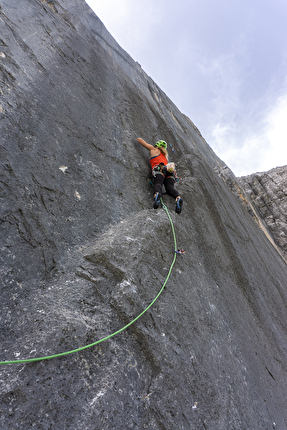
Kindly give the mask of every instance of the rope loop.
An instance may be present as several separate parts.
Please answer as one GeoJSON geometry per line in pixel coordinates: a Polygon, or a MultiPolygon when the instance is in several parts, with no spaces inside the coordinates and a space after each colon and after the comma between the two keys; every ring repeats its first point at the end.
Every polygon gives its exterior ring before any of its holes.
{"type": "MultiPolygon", "coordinates": [[[[46,356],[27,359],[23,359],[6,361],[1,361],[0,365],[9,364],[29,363],[39,361],[51,359],[53,358],[65,356],[74,353],[82,351],[86,349],[94,346],[100,344],[100,343],[109,339],[123,331],[133,324],[143,315],[149,310],[161,294],[166,285],[169,278],[176,259],[177,254],[175,251],[173,260],[170,267],[166,278],[159,292],[150,304],[135,318],[129,323],[120,329],[113,333],[103,338],[92,343],[79,348],[64,352],[52,355],[46,356]]],[[[163,203],[162,198],[161,199],[162,207],[166,212],[168,216],[171,226],[173,235],[174,243],[174,249],[176,250],[177,248],[175,232],[172,220],[167,208],[163,203]]]]}

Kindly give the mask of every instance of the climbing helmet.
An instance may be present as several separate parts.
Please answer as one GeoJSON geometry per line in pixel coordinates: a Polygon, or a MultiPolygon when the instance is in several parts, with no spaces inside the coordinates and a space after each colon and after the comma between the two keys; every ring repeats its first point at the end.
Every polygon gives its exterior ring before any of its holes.
{"type": "Polygon", "coordinates": [[[161,147],[166,149],[167,147],[167,143],[165,141],[161,140],[157,142],[156,141],[155,147],[161,147]]]}

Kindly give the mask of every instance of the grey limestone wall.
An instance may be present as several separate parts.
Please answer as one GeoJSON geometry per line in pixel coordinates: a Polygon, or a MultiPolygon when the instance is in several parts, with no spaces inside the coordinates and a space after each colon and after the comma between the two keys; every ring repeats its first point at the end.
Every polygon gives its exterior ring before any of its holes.
{"type": "Polygon", "coordinates": [[[191,120],[182,114],[158,87],[118,45],[82,0],[2,0],[0,12],[0,53],[1,73],[0,150],[1,306],[0,313],[1,361],[55,354],[87,345],[121,328],[148,306],[163,285],[174,257],[174,243],[169,220],[164,209],[153,210],[148,154],[135,140],[139,136],[152,143],[161,138],[172,144],[176,152],[170,154],[182,179],[178,186],[184,201],[183,212],[178,216],[174,211],[174,202],[167,194],[162,197],[174,224],[178,247],[185,249],[185,254],[177,257],[171,276],[163,292],[152,308],[127,330],[100,345],[60,358],[28,364],[0,365],[0,429],[124,429],[197,429],[283,429],[287,428],[286,381],[286,347],[287,325],[286,264],[254,220],[218,174],[225,166],[207,144],[191,120]]]}

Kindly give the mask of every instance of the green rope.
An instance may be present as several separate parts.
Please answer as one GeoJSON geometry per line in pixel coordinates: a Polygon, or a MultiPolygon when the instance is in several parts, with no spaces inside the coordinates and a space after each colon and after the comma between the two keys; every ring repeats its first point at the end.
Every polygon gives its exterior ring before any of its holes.
{"type": "MultiPolygon", "coordinates": [[[[145,313],[149,310],[158,298],[162,292],[169,278],[176,259],[177,254],[174,252],[174,257],[167,276],[162,287],[157,295],[147,308],[143,311],[135,318],[129,323],[120,329],[104,338],[92,343],[82,347],[72,350],[65,352],[52,355],[34,358],[5,361],[0,362],[0,365],[6,364],[25,363],[30,363],[32,362],[46,360],[67,355],[70,354],[75,353],[94,346],[102,342],[107,340],[125,330],[134,323],[145,313]]],[[[176,238],[173,223],[167,208],[163,203],[161,198],[161,203],[167,214],[169,218],[171,225],[173,235],[175,251],[177,249],[176,238]]]]}

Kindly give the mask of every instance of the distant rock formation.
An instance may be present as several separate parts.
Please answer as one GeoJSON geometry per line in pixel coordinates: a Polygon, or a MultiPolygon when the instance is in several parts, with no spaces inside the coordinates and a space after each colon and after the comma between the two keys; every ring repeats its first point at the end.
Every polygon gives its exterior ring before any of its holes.
{"type": "Polygon", "coordinates": [[[255,173],[244,177],[238,178],[240,184],[249,196],[252,202],[257,209],[261,217],[265,222],[274,239],[275,242],[281,250],[286,260],[287,258],[287,166],[273,168],[270,171],[261,173],[255,173]]]}
{"type": "Polygon", "coordinates": [[[83,0],[2,0],[0,14],[1,107],[0,112],[0,220],[1,236],[0,271],[1,305],[0,311],[1,361],[37,357],[69,351],[94,342],[120,329],[143,311],[154,299],[165,282],[175,251],[170,222],[164,209],[153,210],[148,154],[135,140],[139,136],[152,143],[161,138],[172,144],[175,152],[170,154],[182,179],[178,186],[184,201],[183,212],[178,216],[174,211],[174,201],[165,194],[163,199],[173,222],[178,246],[186,253],[177,257],[170,278],[158,300],[142,317],[120,334],[98,345],[64,357],[27,364],[0,365],[0,428],[18,430],[76,429],[159,430],[283,429],[287,428],[286,369],[287,314],[286,263],[265,230],[257,209],[232,173],[210,148],[194,125],[116,42],[83,0]]]}

